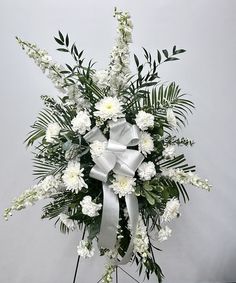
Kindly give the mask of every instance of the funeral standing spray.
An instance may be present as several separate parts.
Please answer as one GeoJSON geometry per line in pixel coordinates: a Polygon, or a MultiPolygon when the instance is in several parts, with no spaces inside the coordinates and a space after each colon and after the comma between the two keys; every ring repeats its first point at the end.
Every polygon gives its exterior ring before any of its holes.
{"type": "Polygon", "coordinates": [[[18,43],[51,80],[60,93],[57,98],[46,95],[41,96],[44,106],[43,110],[39,113],[25,142],[29,146],[34,146],[34,175],[39,179],[37,183],[14,200],[11,207],[6,209],[4,215],[6,220],[16,210],[24,209],[41,199],[48,199],[50,203],[43,208],[42,218],[55,219],[63,233],[84,228],[85,238],[78,244],[77,251],[82,258],[92,257],[94,253],[94,245],[96,241],[101,255],[107,256],[108,260],[102,282],[111,282],[113,270],[118,266],[133,262],[138,265],[139,275],[143,270],[148,280],[151,273],[155,273],[160,283],[163,276],[161,269],[155,259],[153,250],[157,249],[158,243],[167,240],[172,232],[168,225],[171,220],[179,216],[180,200],[187,201],[188,197],[185,184],[209,190],[210,186],[207,180],[201,179],[195,172],[195,167],[187,164],[184,155],[177,153],[185,146],[193,146],[193,141],[178,136],[179,129],[186,124],[187,115],[195,106],[174,82],[167,84],[161,83],[158,71],[159,66],[164,63],[177,60],[179,55],[186,51],[175,46],[171,51],[162,50],[153,55],[143,48],[143,59],[134,56],[135,73],[131,73],[129,45],[132,41],[132,24],[129,14],[115,10],[115,16],[118,20],[117,37],[115,45],[111,53],[109,66],[104,70],[96,70],[93,61],[85,62],[83,54],[70,40],[68,35],[64,35],[60,32],[55,39],[59,46],[57,50],[71,56],[75,62],[73,66],[68,64],[63,66],[54,62],[47,52],[24,40],[17,38],[18,43]]]}

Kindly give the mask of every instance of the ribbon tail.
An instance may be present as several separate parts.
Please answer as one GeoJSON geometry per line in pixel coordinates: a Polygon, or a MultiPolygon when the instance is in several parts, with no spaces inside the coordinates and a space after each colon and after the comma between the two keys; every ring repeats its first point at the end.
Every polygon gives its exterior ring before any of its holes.
{"type": "Polygon", "coordinates": [[[114,193],[112,189],[110,189],[107,183],[103,183],[103,209],[100,230],[98,245],[101,248],[106,248],[111,250],[115,247],[117,239],[117,232],[119,221],[119,201],[117,195],[115,194],[114,193]]]}
{"type": "Polygon", "coordinates": [[[131,236],[130,242],[127,250],[124,256],[120,261],[118,260],[116,260],[116,264],[119,265],[123,265],[127,264],[130,260],[132,256],[134,247],[134,244],[133,244],[136,233],[137,224],[138,222],[139,212],[138,201],[136,196],[134,195],[136,194],[130,194],[125,196],[125,199],[128,213],[130,222],[130,226],[131,236]]]}

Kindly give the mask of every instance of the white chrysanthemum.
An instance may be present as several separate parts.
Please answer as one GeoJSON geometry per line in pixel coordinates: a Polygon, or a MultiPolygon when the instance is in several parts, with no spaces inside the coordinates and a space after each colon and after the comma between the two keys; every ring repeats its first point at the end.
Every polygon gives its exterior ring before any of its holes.
{"type": "Polygon", "coordinates": [[[93,79],[95,83],[96,83],[98,87],[102,89],[107,87],[109,86],[109,82],[108,71],[106,70],[98,70],[98,72],[97,70],[93,76],[93,79]]]}
{"type": "Polygon", "coordinates": [[[109,119],[112,119],[113,121],[117,121],[117,118],[122,117],[124,117],[124,115],[122,112],[122,106],[120,101],[115,97],[105,97],[95,104],[95,108],[99,111],[95,111],[94,114],[95,116],[99,117],[103,120],[105,121],[109,119]]]}
{"type": "Polygon", "coordinates": [[[173,219],[177,217],[179,215],[179,211],[180,205],[179,200],[175,198],[173,198],[167,202],[166,205],[164,212],[161,218],[162,218],[162,221],[169,222],[173,219]]]}
{"type": "Polygon", "coordinates": [[[107,142],[94,141],[94,142],[90,144],[90,152],[93,160],[94,160],[99,157],[103,154],[106,148],[107,144],[107,142]]]}
{"type": "Polygon", "coordinates": [[[142,132],[140,137],[139,146],[139,151],[140,151],[146,156],[151,153],[154,149],[154,145],[153,140],[150,134],[146,132],[142,132]]]}
{"type": "Polygon", "coordinates": [[[91,196],[85,196],[81,202],[80,203],[82,208],[82,212],[84,215],[88,215],[90,217],[94,217],[99,215],[99,212],[97,212],[101,209],[102,205],[103,204],[97,204],[94,202],[92,200],[91,196]]]}
{"type": "Polygon", "coordinates": [[[86,133],[86,131],[90,130],[91,125],[91,121],[89,116],[87,112],[88,111],[79,111],[76,116],[72,121],[72,127],[73,131],[77,132],[82,135],[86,133]]]}
{"type": "Polygon", "coordinates": [[[163,154],[163,157],[167,159],[173,159],[175,154],[175,147],[172,145],[170,145],[166,147],[165,148],[162,154],[163,154]]]}
{"type": "Polygon", "coordinates": [[[79,255],[84,258],[91,258],[94,254],[95,250],[93,246],[92,247],[92,243],[84,240],[81,240],[78,246],[77,247],[77,251],[78,255],[79,255]]]}
{"type": "Polygon", "coordinates": [[[133,191],[134,193],[134,187],[136,183],[135,182],[136,179],[131,177],[120,175],[115,175],[115,179],[113,180],[111,185],[109,187],[113,189],[115,194],[119,194],[119,197],[126,196],[124,195],[131,194],[133,191]]]}
{"type": "Polygon", "coordinates": [[[80,168],[80,164],[81,163],[72,161],[70,162],[69,162],[67,167],[65,171],[64,172],[64,176],[63,174],[62,178],[67,190],[69,190],[73,191],[77,193],[84,187],[86,188],[88,187],[83,178],[84,176],[84,174],[82,173],[84,169],[82,168],[80,168]]]}
{"type": "Polygon", "coordinates": [[[55,123],[49,123],[46,131],[46,141],[49,143],[55,143],[55,139],[58,138],[61,128],[57,122],[53,122],[55,123]]]}
{"type": "Polygon", "coordinates": [[[171,235],[172,231],[168,226],[164,226],[166,227],[160,229],[158,233],[158,241],[161,242],[166,241],[171,235]]]}
{"type": "Polygon", "coordinates": [[[134,251],[135,253],[139,253],[143,259],[143,261],[145,261],[149,253],[148,251],[149,247],[149,241],[147,233],[147,228],[144,223],[142,219],[141,215],[139,215],[138,222],[136,230],[136,232],[134,240],[134,251]]]}
{"type": "Polygon", "coordinates": [[[148,129],[149,128],[154,126],[154,116],[152,114],[148,113],[147,113],[144,111],[139,111],[137,115],[136,114],[136,118],[135,120],[138,127],[143,131],[148,129]]]}
{"type": "Polygon", "coordinates": [[[153,162],[149,161],[150,162],[143,162],[138,169],[138,174],[141,180],[147,181],[148,180],[152,180],[150,179],[156,175],[156,173],[155,166],[153,162]]]}
{"type": "Polygon", "coordinates": [[[173,112],[172,108],[168,108],[166,111],[166,115],[168,124],[172,127],[175,128],[177,127],[177,120],[175,116],[174,111],[173,112]]]}
{"type": "Polygon", "coordinates": [[[76,224],[74,220],[70,219],[69,220],[69,216],[63,213],[61,213],[60,215],[59,213],[59,218],[62,223],[69,229],[73,231],[76,227],[76,224]]]}

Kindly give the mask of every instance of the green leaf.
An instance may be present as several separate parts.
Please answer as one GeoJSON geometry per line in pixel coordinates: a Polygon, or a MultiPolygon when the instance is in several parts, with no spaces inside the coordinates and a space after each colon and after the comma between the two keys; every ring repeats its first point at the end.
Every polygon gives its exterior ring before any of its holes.
{"type": "Polygon", "coordinates": [[[55,37],[54,36],[55,41],[60,45],[64,45],[64,42],[59,39],[55,37]]]}

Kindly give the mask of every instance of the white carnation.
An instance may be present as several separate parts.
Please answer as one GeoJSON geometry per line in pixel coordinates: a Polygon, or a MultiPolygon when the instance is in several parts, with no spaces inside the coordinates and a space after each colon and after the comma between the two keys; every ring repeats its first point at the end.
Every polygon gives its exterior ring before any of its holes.
{"type": "Polygon", "coordinates": [[[77,251],[78,255],[79,255],[84,258],[91,258],[94,254],[95,250],[93,246],[92,247],[92,243],[84,240],[81,240],[78,246],[77,247],[77,251]]]}
{"type": "Polygon", "coordinates": [[[161,228],[158,233],[158,241],[161,242],[165,241],[166,240],[171,236],[172,230],[167,226],[164,227],[166,228],[161,228]]]}
{"type": "Polygon", "coordinates": [[[154,145],[153,140],[150,134],[146,132],[142,132],[140,137],[139,146],[139,151],[140,151],[146,156],[151,153],[154,149],[154,145]]]}
{"type": "Polygon", "coordinates": [[[98,70],[98,72],[97,70],[93,76],[93,79],[95,83],[96,83],[98,87],[102,89],[107,87],[109,86],[109,82],[108,71],[106,70],[98,70]]]}
{"type": "Polygon", "coordinates": [[[134,193],[134,186],[136,185],[135,181],[136,179],[131,177],[120,175],[115,175],[115,179],[113,180],[111,185],[109,187],[113,189],[115,194],[119,194],[119,197],[126,196],[124,195],[131,194],[133,191],[134,193]]]}
{"type": "Polygon", "coordinates": [[[172,145],[170,145],[166,147],[165,148],[162,154],[163,154],[164,158],[169,159],[173,159],[175,154],[175,147],[172,145]]]}
{"type": "Polygon", "coordinates": [[[91,125],[91,121],[89,116],[87,112],[85,111],[79,111],[76,116],[72,121],[72,127],[73,131],[77,132],[82,135],[86,133],[86,131],[90,130],[91,125]]]}
{"type": "Polygon", "coordinates": [[[177,217],[179,215],[179,211],[180,205],[179,200],[175,198],[173,198],[167,202],[166,205],[164,212],[161,218],[162,218],[162,221],[169,222],[173,219],[177,217]]]}
{"type": "Polygon", "coordinates": [[[90,152],[93,160],[95,161],[95,159],[101,156],[104,152],[106,148],[107,144],[107,142],[94,141],[94,142],[90,144],[90,152]]]}
{"type": "Polygon", "coordinates": [[[95,104],[95,108],[98,110],[94,112],[94,115],[101,118],[101,119],[105,121],[109,119],[112,119],[113,121],[117,121],[117,118],[122,117],[124,117],[124,115],[122,112],[122,106],[120,101],[115,97],[105,97],[95,104]]]}
{"type": "Polygon", "coordinates": [[[153,162],[149,161],[150,162],[143,162],[138,169],[138,173],[141,180],[147,181],[148,180],[152,180],[150,179],[156,175],[156,173],[155,166],[153,162]]]}
{"type": "Polygon", "coordinates": [[[85,196],[81,202],[80,203],[82,207],[82,212],[84,215],[88,215],[90,217],[94,217],[99,215],[99,212],[97,212],[101,209],[102,205],[103,204],[97,204],[94,202],[92,200],[91,196],[85,196]]]}
{"type": "Polygon", "coordinates": [[[75,221],[69,218],[69,216],[63,213],[61,213],[60,215],[59,213],[59,218],[62,223],[69,229],[73,231],[76,227],[76,225],[75,221]]]}
{"type": "Polygon", "coordinates": [[[88,187],[83,178],[84,176],[84,174],[82,173],[84,169],[82,168],[80,168],[80,164],[81,163],[72,161],[70,162],[69,162],[67,167],[65,171],[64,170],[64,174],[62,177],[63,180],[67,190],[69,190],[73,191],[77,193],[84,187],[86,188],[88,187]]]}
{"type": "Polygon", "coordinates": [[[166,115],[168,124],[172,127],[175,128],[177,127],[177,120],[175,116],[174,111],[173,112],[172,108],[168,108],[166,111],[166,115]]]}
{"type": "Polygon", "coordinates": [[[55,123],[49,123],[46,131],[46,141],[49,143],[55,143],[55,139],[58,138],[61,128],[57,122],[53,122],[55,123]]]}
{"type": "Polygon", "coordinates": [[[148,129],[149,128],[154,126],[154,116],[152,114],[148,113],[147,113],[144,111],[139,111],[137,115],[136,114],[136,118],[135,120],[138,127],[143,131],[148,129]]]}

